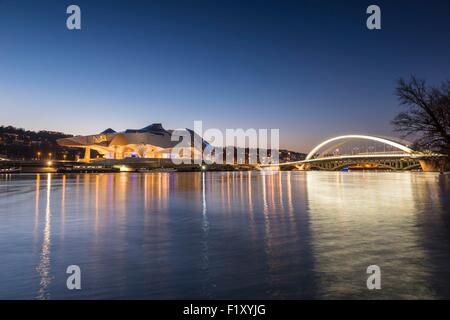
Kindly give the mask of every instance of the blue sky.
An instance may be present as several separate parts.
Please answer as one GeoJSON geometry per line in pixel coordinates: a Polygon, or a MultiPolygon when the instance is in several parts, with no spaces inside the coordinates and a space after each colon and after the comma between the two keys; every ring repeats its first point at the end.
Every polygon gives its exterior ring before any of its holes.
{"type": "Polygon", "coordinates": [[[202,120],[206,128],[280,128],[281,146],[299,151],[306,151],[326,137],[346,133],[358,133],[392,135],[390,121],[400,109],[393,93],[398,78],[414,74],[436,85],[449,78],[450,64],[450,4],[446,1],[376,1],[382,11],[382,31],[369,31],[366,27],[366,7],[374,2],[364,1],[215,1],[211,0],[159,1],[45,1],[0,0],[0,125],[13,125],[30,129],[49,129],[75,134],[95,134],[108,127],[118,130],[143,127],[154,122],[161,122],[166,128],[193,127],[193,120],[202,120]],[[69,31],[66,27],[66,7],[71,4],[80,5],[82,12],[82,31],[69,31]]]}

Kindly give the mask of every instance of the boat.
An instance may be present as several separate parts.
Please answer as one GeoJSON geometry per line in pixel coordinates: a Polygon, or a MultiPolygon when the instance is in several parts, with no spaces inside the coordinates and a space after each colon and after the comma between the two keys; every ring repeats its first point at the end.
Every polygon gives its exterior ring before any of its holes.
{"type": "Polygon", "coordinates": [[[137,172],[144,173],[152,173],[157,172],[155,173],[164,172],[175,172],[178,170],[174,168],[159,168],[153,169],[145,168],[141,168],[137,170],[137,172]]]}
{"type": "Polygon", "coordinates": [[[0,174],[11,173],[18,173],[22,171],[22,169],[20,168],[13,167],[9,168],[0,168],[0,174]]]}
{"type": "Polygon", "coordinates": [[[113,173],[121,171],[117,168],[106,167],[98,166],[74,166],[72,167],[61,167],[57,169],[58,174],[59,173],[113,173]]]}

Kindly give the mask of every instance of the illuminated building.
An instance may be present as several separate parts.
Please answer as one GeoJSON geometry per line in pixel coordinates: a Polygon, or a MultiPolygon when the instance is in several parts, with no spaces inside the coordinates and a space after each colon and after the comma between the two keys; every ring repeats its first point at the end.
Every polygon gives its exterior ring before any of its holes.
{"type": "Polygon", "coordinates": [[[91,150],[95,150],[106,159],[115,159],[119,160],[127,158],[164,158],[168,159],[181,158],[194,158],[201,157],[202,149],[208,144],[190,129],[176,130],[165,130],[160,123],[155,123],[141,129],[128,129],[123,132],[117,132],[110,128],[96,135],[80,136],[76,136],[68,138],[58,139],[57,142],[60,146],[85,149],[85,153],[84,158],[80,161],[91,162],[91,150]]]}

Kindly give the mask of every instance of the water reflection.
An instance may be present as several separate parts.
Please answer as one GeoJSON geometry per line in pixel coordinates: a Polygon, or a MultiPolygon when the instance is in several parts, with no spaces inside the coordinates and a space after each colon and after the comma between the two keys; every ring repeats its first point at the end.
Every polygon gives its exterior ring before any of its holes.
{"type": "Polygon", "coordinates": [[[209,223],[207,214],[206,191],[206,174],[207,173],[203,172],[201,182],[202,180],[202,229],[203,233],[202,238],[202,248],[203,246],[202,255],[202,270],[204,274],[204,279],[202,285],[202,289],[204,297],[211,298],[211,291],[209,286],[211,285],[211,281],[209,269],[209,247],[208,243],[209,239],[209,223]]]}
{"type": "Polygon", "coordinates": [[[450,298],[449,177],[428,174],[406,173],[357,173],[281,172],[269,175],[256,172],[179,173],[55,175],[17,175],[0,179],[0,232],[0,248],[3,262],[0,266],[0,298],[191,298],[246,299],[349,298],[450,298]],[[78,292],[68,291],[65,286],[66,269],[69,264],[79,264],[83,271],[83,290],[78,292]],[[366,290],[366,267],[375,263],[382,268],[382,291],[375,292],[366,290]]]}
{"type": "Polygon", "coordinates": [[[39,221],[39,207],[40,189],[40,174],[36,175],[35,190],[35,210],[34,229],[34,239],[33,243],[36,244],[37,242],[38,233],[39,221]]]}
{"type": "Polygon", "coordinates": [[[47,178],[46,200],[45,215],[45,221],[43,235],[43,239],[42,248],[40,256],[40,262],[37,268],[40,278],[40,287],[38,291],[37,299],[47,299],[51,296],[47,289],[51,281],[52,277],[50,273],[50,266],[51,232],[51,209],[50,205],[51,199],[51,193],[52,187],[51,183],[52,175],[48,173],[47,178]]]}
{"type": "Polygon", "coordinates": [[[384,290],[376,297],[407,298],[436,298],[434,288],[430,284],[430,269],[424,267],[424,262],[432,260],[422,238],[433,235],[423,232],[420,219],[434,212],[443,212],[440,206],[435,175],[418,175],[403,173],[355,173],[351,175],[340,173],[329,173],[325,175],[315,172],[307,172],[307,180],[308,202],[311,219],[312,242],[316,273],[320,276],[320,296],[325,298],[332,297],[347,297],[350,291],[360,298],[370,298],[374,295],[366,289],[364,281],[366,267],[373,264],[379,265],[383,272],[384,290]]]}

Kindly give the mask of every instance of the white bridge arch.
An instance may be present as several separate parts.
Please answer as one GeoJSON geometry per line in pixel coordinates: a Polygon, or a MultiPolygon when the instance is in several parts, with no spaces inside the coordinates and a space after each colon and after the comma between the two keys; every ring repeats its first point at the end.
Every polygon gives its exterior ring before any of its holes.
{"type": "Polygon", "coordinates": [[[413,150],[406,146],[392,140],[387,140],[389,139],[374,136],[364,135],[343,135],[326,140],[321,143],[311,150],[309,154],[306,156],[305,160],[310,160],[320,149],[326,145],[336,141],[343,140],[353,139],[368,140],[374,141],[386,144],[401,150],[408,154],[413,154],[414,152],[413,150]]]}

